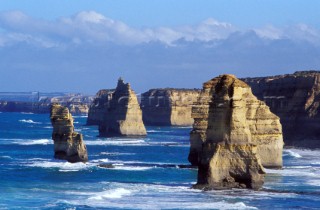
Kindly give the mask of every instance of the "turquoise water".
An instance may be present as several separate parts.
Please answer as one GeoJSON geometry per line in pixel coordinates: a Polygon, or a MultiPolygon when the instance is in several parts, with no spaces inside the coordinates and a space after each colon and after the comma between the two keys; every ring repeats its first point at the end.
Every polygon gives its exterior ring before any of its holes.
{"type": "Polygon", "coordinates": [[[85,126],[86,116],[75,116],[75,129],[83,134],[88,150],[90,161],[86,164],[80,163],[72,164],[53,159],[53,143],[51,139],[52,128],[49,119],[49,115],[43,114],[19,113],[0,113],[0,194],[0,209],[301,209],[320,209],[320,150],[286,149],[283,154],[285,166],[283,170],[269,170],[265,182],[264,188],[260,191],[242,190],[203,191],[191,189],[192,184],[195,184],[197,173],[196,169],[183,169],[176,166],[188,164],[187,157],[189,149],[189,136],[190,128],[180,127],[147,127],[148,137],[129,139],[123,138],[99,138],[97,128],[85,126]],[[98,166],[105,163],[113,164],[115,168],[103,168],[98,166]]]}

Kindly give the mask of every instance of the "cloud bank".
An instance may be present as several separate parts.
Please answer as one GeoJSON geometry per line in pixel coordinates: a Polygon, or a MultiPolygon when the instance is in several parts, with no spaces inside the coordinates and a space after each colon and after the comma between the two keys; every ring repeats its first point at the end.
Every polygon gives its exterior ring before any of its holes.
{"type": "Polygon", "coordinates": [[[94,11],[84,11],[69,17],[62,17],[53,21],[37,19],[18,11],[0,12],[0,53],[1,57],[0,68],[1,76],[0,81],[3,85],[0,91],[16,90],[65,91],[77,91],[94,92],[101,88],[114,88],[117,77],[122,76],[133,84],[134,88],[140,91],[155,87],[200,87],[203,82],[222,73],[233,73],[240,77],[245,76],[260,76],[292,72],[301,69],[319,69],[320,43],[320,30],[304,24],[299,24],[287,26],[281,28],[269,25],[258,28],[241,29],[231,23],[221,22],[212,18],[207,19],[197,24],[173,27],[141,28],[134,28],[121,21],[111,19],[94,11]]]}

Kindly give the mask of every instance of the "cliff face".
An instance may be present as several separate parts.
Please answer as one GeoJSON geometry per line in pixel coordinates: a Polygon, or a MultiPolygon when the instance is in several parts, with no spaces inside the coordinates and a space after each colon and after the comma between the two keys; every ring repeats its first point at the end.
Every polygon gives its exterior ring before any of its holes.
{"type": "Polygon", "coordinates": [[[129,83],[125,84],[120,77],[117,86],[113,94],[108,107],[106,110],[106,114],[104,115],[102,123],[99,124],[99,130],[100,136],[120,135],[127,136],[141,136],[146,135],[146,130],[142,120],[142,112],[136,96],[134,92],[131,88],[129,83]]]}
{"type": "Polygon", "coordinates": [[[253,78],[248,78],[242,79],[251,86],[253,92],[259,99],[264,101],[270,107],[271,111],[279,116],[283,129],[284,141],[287,146],[298,146],[310,148],[320,148],[320,99],[320,72],[314,71],[304,71],[291,74],[267,77],[253,78]]]}
{"type": "Polygon", "coordinates": [[[205,141],[202,145],[198,170],[198,181],[196,187],[205,187],[210,189],[231,188],[237,187],[258,189],[263,185],[265,172],[261,163],[255,139],[251,132],[252,120],[248,115],[251,117],[250,105],[255,98],[252,94],[249,86],[237,79],[232,75],[222,75],[204,84],[204,91],[210,89],[211,99],[208,106],[208,112],[206,133],[206,137],[205,141]]]}
{"type": "Polygon", "coordinates": [[[98,125],[102,123],[105,116],[109,107],[110,102],[112,98],[112,92],[113,94],[114,90],[101,89],[103,90],[99,90],[94,99],[92,103],[89,108],[87,121],[87,125],[98,125]]]}
{"type": "Polygon", "coordinates": [[[190,136],[190,144],[191,144],[189,156],[188,158],[192,165],[198,165],[201,158],[203,144],[207,141],[210,136],[220,135],[221,139],[225,134],[225,130],[214,127],[209,123],[212,121],[220,121],[226,123],[219,126],[228,126],[227,123],[231,123],[231,127],[230,134],[234,138],[239,140],[243,138],[248,139],[250,143],[257,145],[256,149],[263,166],[271,168],[282,168],[282,157],[283,141],[281,124],[278,117],[271,112],[264,102],[260,101],[253,95],[249,86],[243,82],[233,77],[229,76],[225,79],[225,76],[221,76],[204,83],[202,91],[198,100],[194,105],[192,112],[192,116],[195,121],[190,136]],[[221,85],[220,80],[226,80],[231,81],[230,89],[228,93],[229,95],[222,99],[216,96],[221,85]],[[222,112],[219,109],[224,107],[226,103],[235,108],[232,110],[241,109],[236,114],[232,112],[228,113],[222,112]],[[236,121],[224,120],[230,118],[229,114],[236,121]],[[240,128],[245,133],[237,133],[240,128]],[[242,119],[242,124],[235,124],[235,122],[240,122],[242,119]],[[212,106],[218,106],[213,110],[212,106]]]}
{"type": "Polygon", "coordinates": [[[193,103],[197,100],[200,90],[178,89],[167,89],[152,89],[142,94],[141,106],[143,113],[143,120],[146,125],[150,125],[187,126],[193,124],[193,119],[191,116],[191,111],[193,103]]]}
{"type": "MultiPolygon", "coordinates": [[[[0,111],[3,112],[23,112],[42,113],[50,113],[50,110],[51,104],[55,100],[51,101],[49,100],[47,101],[32,102],[16,101],[0,101],[0,111]]],[[[88,106],[89,102],[85,103],[73,102],[57,102],[69,108],[71,114],[82,115],[87,114],[89,110],[88,106]]]]}
{"type": "Polygon", "coordinates": [[[70,113],[68,108],[54,103],[51,107],[51,112],[50,116],[53,129],[52,138],[54,141],[54,153],[55,151],[54,157],[57,159],[62,159],[72,163],[77,162],[88,162],[88,157],[86,147],[83,140],[82,135],[74,131],[73,120],[72,116],[70,113]]]}

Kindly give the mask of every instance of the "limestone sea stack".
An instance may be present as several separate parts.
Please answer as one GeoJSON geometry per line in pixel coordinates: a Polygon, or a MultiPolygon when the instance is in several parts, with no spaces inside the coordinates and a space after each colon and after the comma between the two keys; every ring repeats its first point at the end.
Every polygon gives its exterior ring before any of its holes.
{"type": "Polygon", "coordinates": [[[115,90],[112,94],[109,104],[105,106],[106,110],[102,121],[99,125],[99,132],[100,136],[115,136],[119,135],[124,136],[146,136],[146,129],[143,123],[142,118],[142,112],[136,95],[132,89],[129,83],[125,83],[120,77],[117,86],[115,90]]]}
{"type": "Polygon", "coordinates": [[[142,94],[141,102],[141,106],[143,114],[143,120],[145,125],[168,126],[191,126],[194,121],[191,115],[192,105],[197,99],[199,95],[200,90],[194,89],[182,89],[167,88],[163,89],[152,89],[142,94]]]}
{"type": "MultiPolygon", "coordinates": [[[[230,106],[235,107],[241,102],[243,117],[244,128],[234,126],[230,128],[235,129],[245,129],[250,139],[249,142],[257,146],[257,152],[261,159],[261,162],[264,167],[271,168],[282,168],[282,160],[283,142],[282,129],[279,118],[271,112],[269,108],[264,102],[259,100],[252,94],[251,89],[247,84],[237,79],[233,76],[227,75],[223,75],[204,83],[202,91],[197,101],[194,105],[192,112],[192,116],[195,121],[190,136],[190,142],[191,144],[189,156],[188,158],[192,165],[198,165],[201,158],[202,144],[208,140],[208,133],[221,132],[213,130],[208,123],[212,121],[216,121],[216,115],[210,115],[212,110],[212,106],[222,107],[228,102],[230,106]],[[219,85],[223,84],[222,81],[229,81],[229,91],[228,100],[221,102],[217,101],[216,96],[219,85]]],[[[226,122],[234,124],[232,114],[226,122]]],[[[218,107],[215,111],[220,111],[218,107]]],[[[239,134],[238,139],[243,134],[239,134]]]]}
{"type": "Polygon", "coordinates": [[[208,104],[208,112],[206,134],[205,142],[203,143],[198,167],[198,179],[195,187],[199,188],[214,189],[237,188],[247,188],[258,189],[263,185],[265,173],[258,152],[258,148],[256,144],[253,140],[252,127],[251,129],[253,115],[258,111],[259,105],[262,105],[252,94],[249,86],[240,80],[236,79],[234,75],[222,75],[203,84],[204,91],[208,91],[210,95],[210,101],[208,104]],[[254,114],[247,105],[254,102],[255,112],[254,114]]]}
{"type": "Polygon", "coordinates": [[[79,162],[87,162],[88,160],[87,150],[81,134],[74,131],[73,119],[70,113],[68,108],[57,104],[52,104],[50,117],[53,128],[52,138],[54,142],[54,157],[57,159],[67,160],[67,161],[72,163],[79,162]]]}
{"type": "Polygon", "coordinates": [[[96,95],[89,107],[87,122],[87,125],[99,125],[103,122],[104,118],[107,113],[111,99],[112,99],[112,95],[114,91],[115,90],[103,89],[101,90],[99,90],[96,95]]]}
{"type": "Polygon", "coordinates": [[[299,71],[292,74],[280,75],[267,77],[247,78],[242,80],[251,86],[253,92],[259,99],[264,101],[270,107],[271,111],[279,116],[282,125],[285,145],[290,146],[294,146],[310,148],[320,148],[320,71],[299,71]]]}

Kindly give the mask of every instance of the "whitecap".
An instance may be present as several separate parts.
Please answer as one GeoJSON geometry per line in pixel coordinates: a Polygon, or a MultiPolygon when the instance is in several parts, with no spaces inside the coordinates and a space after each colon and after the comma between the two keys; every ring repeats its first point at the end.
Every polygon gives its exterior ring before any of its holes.
{"type": "Polygon", "coordinates": [[[95,163],[105,162],[109,162],[109,159],[106,158],[104,159],[91,160],[90,162],[95,163]]]}
{"type": "Polygon", "coordinates": [[[168,131],[154,130],[147,130],[147,133],[170,133],[173,131],[168,131]]]}
{"type": "Polygon", "coordinates": [[[15,144],[24,145],[44,145],[53,144],[53,142],[49,139],[40,139],[36,140],[21,140],[21,142],[14,142],[15,144]]]}
{"type": "Polygon", "coordinates": [[[312,179],[314,180],[309,180],[306,182],[307,184],[312,186],[316,186],[320,187],[320,179],[312,179]]]}
{"type": "Polygon", "coordinates": [[[134,166],[126,166],[123,164],[113,164],[114,168],[107,168],[113,170],[118,170],[133,171],[144,171],[149,170],[155,168],[153,167],[134,166]]]}
{"type": "Polygon", "coordinates": [[[27,166],[32,167],[49,168],[56,168],[63,172],[70,171],[78,171],[87,169],[92,166],[88,165],[90,164],[80,163],[82,162],[77,163],[61,162],[43,161],[36,161],[29,164],[27,164],[27,166]]]}
{"type": "Polygon", "coordinates": [[[127,196],[131,194],[132,192],[129,190],[122,188],[116,188],[118,189],[114,189],[101,192],[97,193],[96,194],[96,195],[89,197],[88,200],[96,200],[113,199],[119,199],[123,197],[123,196],[127,196]]]}
{"type": "Polygon", "coordinates": [[[101,152],[100,155],[114,156],[127,155],[134,155],[137,153],[127,153],[113,152],[101,152]]]}
{"type": "Polygon", "coordinates": [[[85,141],[86,143],[86,145],[117,145],[121,146],[123,145],[128,146],[130,145],[135,146],[139,146],[146,145],[145,141],[143,140],[96,140],[92,141],[85,141]]]}
{"type": "Polygon", "coordinates": [[[50,129],[53,129],[53,127],[51,126],[46,126],[42,128],[50,129]]]}
{"type": "Polygon", "coordinates": [[[21,112],[21,114],[25,114],[30,115],[35,114],[31,112],[21,112]]]}
{"type": "Polygon", "coordinates": [[[0,156],[1,159],[14,159],[12,157],[8,156],[0,156]]]}
{"type": "Polygon", "coordinates": [[[290,168],[285,168],[281,170],[269,169],[265,169],[268,174],[279,174],[285,176],[292,176],[303,177],[307,176],[312,177],[318,176],[314,173],[309,171],[298,170],[298,168],[294,169],[295,168],[289,169],[290,168]]]}
{"type": "Polygon", "coordinates": [[[73,116],[73,118],[87,118],[89,116],[85,115],[77,115],[73,116]]]}
{"type": "Polygon", "coordinates": [[[284,152],[288,153],[288,155],[296,158],[301,158],[302,156],[296,152],[295,152],[291,150],[285,150],[284,152]]]}
{"type": "Polygon", "coordinates": [[[23,119],[18,121],[20,122],[32,124],[43,124],[40,122],[36,122],[30,119],[23,119]]]}

